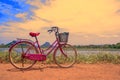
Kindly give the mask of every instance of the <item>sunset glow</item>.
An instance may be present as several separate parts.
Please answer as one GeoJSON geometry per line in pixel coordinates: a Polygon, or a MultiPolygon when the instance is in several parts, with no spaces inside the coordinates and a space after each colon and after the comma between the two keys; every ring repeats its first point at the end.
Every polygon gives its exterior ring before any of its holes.
{"type": "Polygon", "coordinates": [[[51,42],[55,39],[53,34],[48,35],[47,30],[52,26],[57,26],[61,29],[61,33],[65,31],[70,32],[69,41],[71,43],[76,45],[101,44],[113,44],[119,42],[120,42],[120,0],[25,0],[27,1],[22,0],[5,0],[9,2],[2,1],[0,1],[0,10],[1,8],[0,17],[0,33],[1,31],[0,38],[0,43],[6,43],[16,39],[17,38],[27,38],[31,39],[32,38],[28,35],[30,31],[36,32],[40,32],[39,41],[42,43],[47,42],[45,41],[51,42]],[[23,6],[20,5],[24,2],[23,6]],[[13,10],[14,11],[9,11],[9,9],[13,10]],[[11,4],[10,1],[11,1],[13,2],[11,4]]]}

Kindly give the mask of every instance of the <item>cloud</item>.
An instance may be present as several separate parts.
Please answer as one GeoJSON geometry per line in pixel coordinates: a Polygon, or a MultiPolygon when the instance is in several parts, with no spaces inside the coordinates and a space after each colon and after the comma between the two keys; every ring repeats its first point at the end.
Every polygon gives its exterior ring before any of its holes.
{"type": "Polygon", "coordinates": [[[52,21],[46,19],[41,17],[34,16],[35,18],[36,20],[36,18],[41,20],[47,23],[52,23],[52,21]]]}
{"type": "MultiPolygon", "coordinates": [[[[19,35],[27,38],[28,35],[27,35],[30,31],[37,32],[41,32],[39,39],[43,41],[45,41],[49,38],[50,41],[54,40],[54,38],[49,36],[47,32],[48,28],[52,26],[56,26],[60,27],[61,31],[62,32],[66,31],[70,32],[70,42],[72,42],[74,44],[92,44],[111,43],[109,42],[114,43],[120,40],[119,38],[120,22],[120,16],[118,15],[119,13],[120,5],[119,1],[115,0],[26,0],[28,1],[24,2],[26,5],[30,5],[28,6],[22,5],[22,9],[24,6],[25,10],[21,11],[23,10],[15,9],[17,12],[17,13],[10,12],[9,9],[10,8],[14,9],[13,7],[5,7],[8,8],[5,12],[13,13],[10,15],[14,15],[18,20],[16,21],[14,18],[15,22],[11,20],[5,24],[3,25],[11,27],[11,31],[15,30],[16,33],[23,33],[19,35]],[[23,30],[20,29],[25,29],[23,30]],[[20,22],[19,20],[20,18],[20,22]]],[[[19,4],[23,4],[19,1],[18,0],[19,4]]],[[[3,15],[1,12],[0,15],[3,15]]],[[[6,18],[5,15],[4,18],[6,18]]],[[[12,17],[8,18],[11,19],[11,18],[12,17]]],[[[12,5],[7,5],[10,6],[12,5]]]]}
{"type": "Polygon", "coordinates": [[[8,27],[1,27],[0,31],[1,33],[1,34],[5,32],[10,33],[12,32],[10,28],[8,27]]]}
{"type": "Polygon", "coordinates": [[[120,9],[115,12],[120,15],[120,9]]]}
{"type": "Polygon", "coordinates": [[[89,34],[80,32],[78,33],[70,33],[69,38],[69,40],[68,40],[70,44],[81,45],[95,44],[114,44],[120,41],[120,34],[119,33],[113,34],[89,34]]]}
{"type": "MultiPolygon", "coordinates": [[[[33,17],[33,13],[32,10],[35,9],[33,10],[37,9],[33,7],[36,7],[29,4],[28,3],[27,1],[21,0],[22,1],[16,0],[14,1],[15,0],[11,0],[11,2],[13,2],[13,3],[9,3],[9,0],[7,4],[7,2],[4,2],[4,3],[0,1],[0,10],[1,8],[0,17],[1,21],[0,22],[0,29],[1,35],[0,33],[1,41],[2,41],[3,40],[3,43],[5,39],[5,43],[6,42],[16,39],[17,37],[22,38],[32,38],[28,35],[30,31],[34,32],[40,32],[41,26],[46,26],[47,21],[49,23],[50,21],[41,17],[37,17],[34,15],[33,17]],[[20,5],[20,7],[15,7],[15,5],[12,6],[11,4],[13,4],[15,1],[18,3],[17,5],[20,5]]],[[[46,3],[42,0],[42,3],[40,4],[44,3],[46,3]]],[[[44,34],[43,37],[46,37],[44,34]]],[[[34,0],[32,1],[36,2],[34,0]]],[[[0,42],[1,44],[2,42],[0,42]]]]}
{"type": "Polygon", "coordinates": [[[32,5],[38,7],[36,8],[41,8],[45,6],[51,5],[52,2],[56,0],[27,0],[27,4],[28,3],[32,5]]]}
{"type": "Polygon", "coordinates": [[[33,10],[33,11],[36,16],[41,17],[41,16],[46,19],[50,20],[52,22],[51,24],[57,25],[63,28],[65,27],[69,29],[70,31],[74,32],[78,31],[77,32],[81,31],[89,33],[101,33],[107,31],[118,30],[119,28],[120,23],[119,22],[119,16],[117,16],[114,12],[118,9],[118,3],[117,3],[113,0],[106,1],[104,0],[95,1],[97,0],[90,1],[86,0],[82,1],[83,0],[75,0],[77,1],[71,0],[55,0],[57,1],[53,1],[51,5],[42,7],[42,9],[33,10]],[[68,3],[69,1],[69,4],[65,4],[68,3]],[[90,29],[90,30],[87,29],[91,28],[90,29]],[[110,27],[112,28],[107,28],[110,27]],[[73,28],[74,26],[74,30],[73,28]]]}
{"type": "Polygon", "coordinates": [[[32,19],[32,17],[28,17],[29,14],[27,13],[19,13],[15,15],[16,18],[20,18],[22,21],[20,22],[23,22],[29,19],[32,19]]]}
{"type": "Polygon", "coordinates": [[[31,15],[32,17],[32,12],[29,10],[34,8],[34,6],[29,5],[31,4],[26,4],[28,3],[24,0],[19,0],[21,1],[17,0],[6,0],[8,1],[4,0],[1,0],[0,3],[0,8],[1,12],[0,13],[2,16],[0,22],[0,24],[5,24],[7,22],[11,22],[9,21],[13,22],[11,21],[20,22],[22,21],[22,18],[18,17],[17,17],[14,15],[25,13],[27,13],[27,19],[30,19],[31,15]]]}

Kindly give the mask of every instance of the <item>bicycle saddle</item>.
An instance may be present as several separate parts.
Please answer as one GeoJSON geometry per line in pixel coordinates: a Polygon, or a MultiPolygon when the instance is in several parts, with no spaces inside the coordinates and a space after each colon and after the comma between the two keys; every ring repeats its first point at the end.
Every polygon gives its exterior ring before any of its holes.
{"type": "Polygon", "coordinates": [[[35,37],[39,35],[41,33],[37,33],[31,32],[28,34],[32,37],[35,37]]]}

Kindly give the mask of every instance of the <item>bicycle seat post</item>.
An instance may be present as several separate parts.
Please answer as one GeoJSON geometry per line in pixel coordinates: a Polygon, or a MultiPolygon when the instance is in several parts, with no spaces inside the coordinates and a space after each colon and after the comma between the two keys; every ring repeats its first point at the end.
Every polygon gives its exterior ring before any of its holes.
{"type": "Polygon", "coordinates": [[[36,35],[35,37],[35,41],[36,39],[37,46],[39,49],[40,53],[42,53],[39,42],[38,43],[38,39],[36,35]]]}

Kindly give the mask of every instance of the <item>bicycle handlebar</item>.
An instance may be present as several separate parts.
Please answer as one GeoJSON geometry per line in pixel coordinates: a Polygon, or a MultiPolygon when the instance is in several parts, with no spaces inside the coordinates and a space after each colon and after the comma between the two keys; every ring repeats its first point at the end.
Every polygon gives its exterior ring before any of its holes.
{"type": "Polygon", "coordinates": [[[49,33],[53,32],[51,31],[53,30],[48,30],[49,33]]]}
{"type": "Polygon", "coordinates": [[[56,26],[52,26],[54,27],[50,27],[52,28],[47,31],[50,33],[54,31],[55,33],[59,33],[59,28],[56,26]]]}

